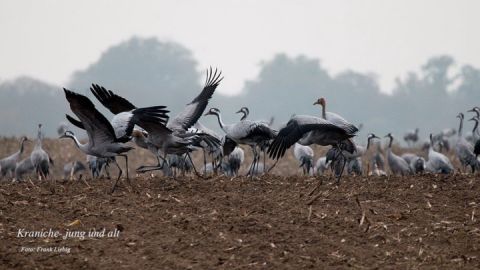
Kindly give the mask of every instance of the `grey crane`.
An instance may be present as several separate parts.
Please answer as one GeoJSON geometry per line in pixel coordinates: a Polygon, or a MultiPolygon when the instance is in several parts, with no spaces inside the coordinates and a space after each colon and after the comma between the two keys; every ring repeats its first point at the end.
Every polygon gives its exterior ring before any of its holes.
{"type": "Polygon", "coordinates": [[[370,164],[376,164],[378,170],[384,172],[385,170],[385,160],[382,151],[382,147],[380,142],[377,142],[376,144],[376,148],[375,152],[371,158],[370,162],[372,163],[370,164]]]}
{"type": "Polygon", "coordinates": [[[409,164],[411,170],[414,174],[418,174],[424,172],[425,168],[425,160],[424,158],[412,153],[405,153],[400,156],[409,164]]]}
{"type": "Polygon", "coordinates": [[[37,137],[33,151],[31,153],[30,157],[36,173],[39,178],[40,179],[44,178],[45,179],[49,174],[49,167],[51,160],[47,152],[42,148],[42,144],[43,136],[41,129],[43,124],[39,124],[38,126],[38,130],[37,137]]]}
{"type": "MultiPolygon", "coordinates": [[[[220,72],[216,70],[213,72],[211,68],[207,72],[205,84],[199,95],[186,105],[185,109],[169,121],[167,125],[152,121],[147,120],[144,128],[148,134],[148,141],[166,156],[167,154],[186,155],[191,161],[190,152],[201,146],[200,144],[202,141],[209,145],[218,147],[220,143],[219,139],[202,132],[189,132],[188,130],[199,120],[214,92],[223,78],[220,72]]],[[[163,164],[155,166],[143,166],[137,169],[138,172],[143,172],[161,169],[163,165],[168,164],[167,160],[163,157],[163,164]]],[[[193,166],[194,171],[198,175],[197,169],[193,166]]]]}
{"type": "MultiPolygon", "coordinates": [[[[265,140],[265,141],[259,144],[260,151],[263,153],[263,162],[265,165],[266,161],[266,156],[267,156],[266,152],[271,142],[271,140],[265,140]]],[[[243,107],[238,111],[235,113],[241,113],[243,114],[240,120],[240,121],[247,120],[248,117],[250,112],[248,108],[247,107],[243,107]]],[[[259,120],[255,121],[266,125],[269,127],[271,127],[274,121],[274,117],[271,117],[269,121],[263,120],[259,120]]],[[[263,168],[266,169],[266,167],[263,168]]]]}
{"type": "MultiPolygon", "coordinates": [[[[89,139],[87,143],[83,144],[79,141],[71,131],[67,131],[61,138],[71,138],[79,149],[86,154],[102,158],[113,158],[117,156],[125,157],[127,182],[130,182],[128,172],[128,157],[126,153],[134,148],[126,145],[124,138],[117,138],[111,123],[97,110],[92,102],[87,97],[64,88],[65,95],[68,102],[73,113],[80,119],[79,123],[86,131],[89,139]]],[[[132,115],[127,126],[132,126],[137,125],[142,126],[141,116],[143,120],[147,119],[165,123],[167,116],[163,106],[159,106],[154,110],[135,109],[131,111],[132,115]]],[[[116,160],[113,160],[119,171],[118,177],[112,188],[111,193],[113,193],[123,172],[116,160]]]]}
{"type": "Polygon", "coordinates": [[[306,175],[313,175],[313,163],[314,153],[312,148],[308,146],[304,146],[298,143],[295,143],[293,150],[294,156],[300,164],[300,167],[303,168],[303,174],[306,175]]]}
{"type": "Polygon", "coordinates": [[[390,141],[387,150],[387,159],[390,170],[394,175],[401,175],[403,176],[411,174],[412,172],[409,165],[406,161],[397,155],[393,153],[391,148],[394,138],[391,133],[389,133],[384,137],[388,137],[390,141]]]}
{"type": "Polygon", "coordinates": [[[264,123],[253,121],[247,120],[243,120],[233,124],[224,124],[222,119],[220,110],[217,108],[212,108],[204,115],[212,115],[216,116],[221,129],[225,132],[227,139],[231,141],[235,144],[243,144],[248,145],[251,147],[253,154],[253,160],[249,170],[248,175],[253,176],[253,171],[257,165],[259,160],[259,156],[256,148],[259,145],[274,138],[276,132],[270,128],[264,123]]]}
{"type": "Polygon", "coordinates": [[[419,139],[419,128],[415,128],[415,130],[411,130],[406,133],[403,138],[407,143],[410,147],[414,145],[419,139]]]}
{"type": "MultiPolygon", "coordinates": [[[[307,145],[316,144],[324,146],[331,145],[339,149],[352,153],[355,151],[355,144],[349,139],[356,135],[357,128],[349,128],[345,126],[339,126],[334,124],[327,120],[313,116],[303,115],[294,115],[289,121],[280,131],[269,147],[268,152],[269,156],[274,159],[278,159],[284,156],[286,150],[297,142],[303,145],[307,145]]],[[[337,184],[340,180],[340,177],[337,178],[337,184]]]]}
{"type": "Polygon", "coordinates": [[[326,156],[325,156],[317,159],[314,169],[315,173],[317,176],[321,176],[324,175],[325,171],[329,169],[330,163],[327,163],[326,160],[327,159],[326,156]]]}
{"type": "Polygon", "coordinates": [[[460,121],[458,132],[458,136],[455,148],[456,155],[463,167],[464,172],[469,165],[473,173],[475,170],[479,165],[474,153],[473,154],[474,149],[472,145],[463,138],[462,134],[464,115],[462,112],[457,115],[460,121]]]}
{"type": "Polygon", "coordinates": [[[478,133],[478,129],[479,123],[480,121],[478,117],[474,117],[470,119],[470,120],[475,122],[474,127],[473,133],[475,136],[475,141],[473,153],[475,154],[475,157],[478,161],[478,157],[480,154],[480,134],[478,133]]]}
{"type": "MultiPolygon", "coordinates": [[[[226,156],[226,160],[221,163],[220,166],[221,171],[227,176],[231,177],[235,177],[238,176],[238,172],[241,166],[244,161],[244,153],[243,149],[237,146],[226,156]]],[[[204,167],[204,170],[206,174],[210,174],[214,172],[215,166],[214,168],[215,164],[209,163],[204,167]]]]}
{"type": "Polygon", "coordinates": [[[16,163],[15,172],[15,179],[16,181],[20,181],[22,180],[24,175],[32,173],[34,171],[34,167],[30,158],[31,157],[27,157],[25,158],[19,162],[16,163]]]}
{"type": "Polygon", "coordinates": [[[428,160],[425,165],[426,172],[427,171],[433,173],[438,173],[447,174],[452,173],[454,172],[454,168],[448,157],[438,152],[433,149],[433,137],[431,133],[430,135],[430,146],[428,152],[428,160]]]}
{"type": "Polygon", "coordinates": [[[73,180],[75,175],[78,173],[87,169],[85,165],[82,162],[78,161],[74,161],[65,164],[63,170],[63,177],[65,181],[68,177],[68,179],[73,180]]]}
{"type": "Polygon", "coordinates": [[[469,112],[473,112],[475,113],[477,118],[480,118],[480,107],[476,106],[471,109],[467,111],[469,112]]]}
{"type": "Polygon", "coordinates": [[[98,157],[90,155],[86,155],[86,159],[87,165],[90,171],[92,178],[99,178],[103,176],[103,174],[105,174],[107,179],[110,179],[110,174],[108,170],[109,166],[110,163],[114,161],[115,157],[98,157]]]}
{"type": "MultiPolygon", "coordinates": [[[[380,139],[374,134],[370,132],[367,136],[367,145],[365,146],[355,144],[355,149],[353,153],[349,153],[346,151],[342,151],[341,157],[337,158],[338,162],[333,156],[333,160],[331,162],[331,168],[340,168],[343,163],[347,166],[347,170],[348,174],[362,175],[363,173],[362,159],[361,158],[365,155],[369,148],[373,139],[380,139]]],[[[336,150],[332,149],[328,151],[336,153],[336,150]]],[[[333,170],[341,174],[343,171],[333,170]]],[[[332,157],[331,152],[328,156],[332,157]]]]}
{"type": "Polygon", "coordinates": [[[28,142],[28,137],[22,136],[20,142],[20,149],[16,152],[0,160],[0,178],[4,178],[8,173],[10,177],[14,177],[14,173],[16,166],[16,165],[22,154],[24,150],[24,145],[27,140],[28,142]]]}

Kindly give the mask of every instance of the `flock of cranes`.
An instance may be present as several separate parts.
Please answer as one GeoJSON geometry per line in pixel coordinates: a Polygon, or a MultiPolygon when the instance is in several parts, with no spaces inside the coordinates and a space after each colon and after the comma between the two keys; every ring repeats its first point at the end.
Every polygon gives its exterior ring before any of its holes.
{"type": "MultiPolygon", "coordinates": [[[[166,105],[138,107],[123,97],[97,84],[92,84],[90,90],[95,98],[114,115],[110,121],[99,111],[88,97],[64,88],[64,93],[71,110],[76,117],[67,114],[66,118],[73,125],[86,131],[89,139],[83,144],[64,123],[58,129],[61,138],[71,139],[78,149],[86,155],[87,166],[79,161],[67,163],[64,168],[64,178],[72,177],[77,173],[89,169],[94,179],[103,175],[110,177],[108,168],[114,164],[119,172],[110,192],[114,192],[122,175],[130,182],[127,153],[134,148],[131,142],[138,147],[146,149],[156,157],[156,164],[142,166],[136,169],[137,174],[161,169],[165,175],[176,176],[178,171],[184,174],[192,172],[201,177],[214,173],[220,173],[230,176],[237,176],[246,156],[241,146],[248,146],[252,153],[252,162],[249,166],[247,175],[251,176],[268,173],[293,145],[293,153],[305,175],[322,175],[331,170],[339,182],[344,173],[356,175],[386,175],[385,163],[389,167],[391,174],[404,176],[426,172],[447,174],[455,171],[449,158],[441,152],[450,149],[451,137],[457,134],[454,148],[456,156],[462,166],[461,170],[474,172],[480,169],[480,133],[478,128],[480,120],[480,108],[476,107],[468,111],[476,115],[469,120],[474,122],[473,134],[463,137],[464,113],[459,113],[459,131],[445,130],[436,135],[430,134],[429,141],[424,147],[429,153],[424,157],[409,152],[398,156],[392,148],[394,137],[390,132],[384,137],[388,139],[385,161],[379,137],[372,133],[368,134],[365,147],[352,140],[360,130],[337,113],[326,111],[326,98],[320,98],[312,104],[321,106],[318,116],[306,115],[294,115],[277,130],[272,127],[273,118],[269,121],[253,120],[249,119],[250,110],[243,106],[237,113],[242,114],[238,122],[228,124],[224,122],[219,108],[207,108],[210,100],[223,78],[220,71],[209,68],[203,89],[180,113],[170,119],[166,105]],[[220,135],[198,122],[202,116],[214,116],[224,134],[220,135]],[[203,151],[203,170],[197,170],[190,153],[198,150],[203,151]],[[315,162],[312,145],[331,146],[326,154],[315,162]],[[125,159],[125,174],[118,162],[117,157],[125,159]],[[276,162],[269,168],[266,163],[267,156],[276,162]],[[368,168],[362,167],[365,162],[368,168]]],[[[0,176],[21,180],[26,173],[34,172],[39,179],[48,178],[53,161],[42,147],[43,134],[40,123],[34,148],[29,157],[21,160],[27,138],[22,136],[18,152],[0,160],[0,176]]],[[[403,138],[409,146],[415,146],[419,140],[419,128],[405,134],[403,138]]]]}

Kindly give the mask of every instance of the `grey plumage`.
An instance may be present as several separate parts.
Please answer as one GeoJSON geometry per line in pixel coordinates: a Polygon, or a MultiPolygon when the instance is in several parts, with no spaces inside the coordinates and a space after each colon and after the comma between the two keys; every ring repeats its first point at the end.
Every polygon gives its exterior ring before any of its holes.
{"type": "Polygon", "coordinates": [[[65,164],[63,170],[63,178],[66,179],[70,177],[74,178],[73,177],[74,175],[82,171],[86,171],[86,167],[82,162],[78,161],[74,161],[65,164]]]}
{"type": "Polygon", "coordinates": [[[430,136],[430,145],[428,153],[428,160],[425,165],[425,170],[432,173],[438,173],[447,174],[452,173],[454,172],[454,168],[449,159],[444,155],[440,153],[435,151],[433,148],[433,137],[431,133],[430,136]]]}
{"type": "Polygon", "coordinates": [[[304,146],[299,144],[300,143],[295,143],[293,151],[295,157],[300,164],[300,166],[303,170],[303,174],[306,175],[313,175],[313,163],[314,153],[312,148],[308,146],[304,146]]]}
{"type": "Polygon", "coordinates": [[[42,125],[40,123],[38,126],[38,132],[37,137],[33,151],[31,153],[30,157],[36,173],[39,178],[46,178],[49,174],[50,157],[42,147],[43,133],[42,135],[41,129],[42,125]]]}
{"type": "Polygon", "coordinates": [[[30,158],[31,157],[26,157],[26,158],[17,163],[15,169],[15,178],[18,182],[19,181],[23,180],[24,175],[32,173],[34,171],[34,167],[30,158]]]}
{"type": "Polygon", "coordinates": [[[397,155],[393,153],[391,148],[392,146],[393,139],[394,139],[391,133],[388,133],[386,137],[390,138],[389,144],[387,150],[387,159],[390,170],[392,174],[397,175],[410,175],[412,172],[408,163],[403,159],[397,155]]]}
{"type": "Polygon", "coordinates": [[[21,139],[20,143],[20,147],[18,151],[0,160],[0,178],[5,177],[8,173],[10,177],[14,177],[14,173],[17,163],[21,156],[24,150],[24,143],[29,140],[24,136],[21,139]]]}
{"type": "Polygon", "coordinates": [[[464,115],[463,113],[459,113],[457,117],[461,120],[460,121],[458,132],[458,136],[457,141],[455,145],[455,152],[457,157],[465,170],[467,166],[471,166],[470,167],[473,173],[475,170],[478,166],[478,162],[474,153],[473,154],[474,149],[472,145],[463,138],[462,134],[464,115]]]}

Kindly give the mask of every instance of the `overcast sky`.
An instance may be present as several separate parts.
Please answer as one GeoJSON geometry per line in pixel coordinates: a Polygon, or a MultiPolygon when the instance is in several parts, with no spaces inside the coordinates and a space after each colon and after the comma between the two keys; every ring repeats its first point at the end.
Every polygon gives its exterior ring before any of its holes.
{"type": "Polygon", "coordinates": [[[220,67],[226,76],[219,91],[232,94],[241,91],[245,79],[253,79],[258,73],[261,61],[271,59],[274,54],[284,52],[292,56],[302,54],[321,59],[323,65],[334,74],[347,69],[375,73],[383,90],[389,92],[394,84],[394,78],[411,70],[415,70],[431,56],[450,53],[460,64],[469,63],[480,68],[480,15],[480,1],[403,0],[393,1],[379,0],[291,1],[269,0],[258,1],[240,0],[218,0],[196,1],[179,0],[167,1],[84,0],[78,1],[0,0],[0,80],[12,79],[21,75],[27,75],[59,85],[65,85],[73,71],[84,69],[90,64],[96,61],[107,48],[134,36],[149,37],[178,42],[190,49],[199,63],[199,70],[211,65],[220,67]]]}

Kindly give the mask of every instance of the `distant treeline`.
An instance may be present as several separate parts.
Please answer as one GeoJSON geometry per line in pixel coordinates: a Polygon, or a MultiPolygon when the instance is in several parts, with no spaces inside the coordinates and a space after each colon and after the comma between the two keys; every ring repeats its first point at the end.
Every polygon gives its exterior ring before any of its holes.
{"type": "MultiPolygon", "coordinates": [[[[388,131],[401,136],[407,130],[419,127],[423,137],[429,132],[437,132],[444,128],[458,126],[456,115],[480,103],[480,70],[469,65],[462,66],[457,74],[451,74],[456,60],[446,55],[433,57],[421,66],[421,73],[410,72],[404,79],[397,79],[392,95],[382,93],[374,75],[361,73],[349,70],[333,76],[322,66],[320,60],[303,56],[292,57],[284,54],[279,54],[262,64],[260,72],[254,80],[246,82],[240,95],[231,97],[215,94],[211,104],[223,110],[225,122],[236,121],[239,117],[233,113],[243,106],[249,106],[252,119],[268,119],[274,115],[276,126],[286,121],[293,114],[320,114],[320,108],[312,105],[318,97],[327,98],[327,110],[337,112],[352,122],[365,125],[361,133],[374,132],[384,136],[388,131]]],[[[75,72],[66,86],[53,86],[25,76],[12,81],[5,81],[0,84],[0,134],[5,136],[35,133],[37,123],[44,123],[47,135],[54,136],[59,123],[65,120],[64,113],[69,112],[61,87],[68,87],[92,97],[88,90],[91,83],[97,83],[115,91],[138,105],[168,105],[173,115],[193,98],[201,88],[203,70],[199,70],[197,63],[190,51],[179,44],[149,39],[132,38],[128,41],[109,48],[98,61],[82,71],[75,72]]],[[[200,120],[213,127],[218,127],[212,118],[200,120]]]]}

